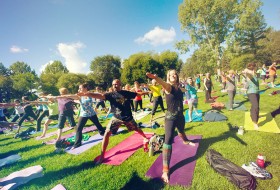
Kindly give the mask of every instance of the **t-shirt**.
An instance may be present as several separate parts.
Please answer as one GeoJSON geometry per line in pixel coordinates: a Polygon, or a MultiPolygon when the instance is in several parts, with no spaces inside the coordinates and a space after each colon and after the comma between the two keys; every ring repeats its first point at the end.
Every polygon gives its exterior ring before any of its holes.
{"type": "Polygon", "coordinates": [[[262,67],[260,75],[266,75],[266,70],[267,69],[263,68],[262,67]]]}
{"type": "Polygon", "coordinates": [[[48,105],[49,111],[49,115],[58,115],[59,113],[58,107],[58,103],[56,102],[52,103],[49,103],[48,105]]]}
{"type": "Polygon", "coordinates": [[[90,117],[94,115],[96,115],[96,113],[93,108],[92,106],[93,102],[93,99],[90,97],[86,97],[82,96],[80,100],[80,106],[81,104],[80,113],[80,117],[90,117]]]}
{"type": "Polygon", "coordinates": [[[176,115],[181,114],[183,114],[183,93],[180,88],[177,89],[173,86],[171,86],[171,90],[170,94],[166,94],[167,111],[171,113],[176,115]]]}
{"type": "Polygon", "coordinates": [[[116,91],[103,94],[105,95],[105,100],[107,100],[110,102],[111,110],[114,115],[114,117],[123,121],[129,121],[133,119],[133,118],[130,105],[130,100],[135,98],[137,94],[138,93],[122,90],[118,91],[116,91]]]}
{"type": "Polygon", "coordinates": [[[69,110],[73,110],[73,99],[67,98],[59,98],[57,99],[58,103],[58,109],[60,114],[62,114],[64,111],[69,110]]]}
{"type": "Polygon", "coordinates": [[[235,77],[232,77],[228,76],[229,79],[228,79],[226,84],[228,92],[229,91],[235,91],[236,89],[235,81],[235,77]]]}
{"type": "Polygon", "coordinates": [[[197,89],[196,91],[195,87],[192,86],[188,84],[186,86],[187,93],[186,91],[186,96],[188,100],[191,99],[197,99],[198,98],[197,95],[197,89]]]}
{"type": "MultiPolygon", "coordinates": [[[[135,99],[133,100],[138,101],[142,100],[142,99],[141,95],[136,95],[135,99]]],[[[136,92],[143,92],[141,91],[143,90],[140,89],[136,90],[136,92]]]]}
{"type": "Polygon", "coordinates": [[[24,109],[23,106],[19,105],[20,106],[15,106],[15,113],[19,115],[24,113],[24,109]]]}
{"type": "Polygon", "coordinates": [[[162,86],[160,85],[153,85],[149,86],[150,89],[153,93],[152,92],[153,96],[153,97],[157,97],[161,96],[161,94],[162,86]]]}
{"type": "Polygon", "coordinates": [[[272,66],[270,66],[269,69],[269,75],[273,76],[276,75],[276,67],[272,66]]]}
{"type": "Polygon", "coordinates": [[[200,84],[201,82],[201,81],[200,77],[197,77],[195,82],[197,83],[195,84],[200,84]]]}
{"type": "Polygon", "coordinates": [[[259,82],[257,78],[256,77],[255,75],[252,79],[247,79],[247,87],[248,85],[247,94],[257,93],[256,94],[260,93],[259,92],[259,82]]]}

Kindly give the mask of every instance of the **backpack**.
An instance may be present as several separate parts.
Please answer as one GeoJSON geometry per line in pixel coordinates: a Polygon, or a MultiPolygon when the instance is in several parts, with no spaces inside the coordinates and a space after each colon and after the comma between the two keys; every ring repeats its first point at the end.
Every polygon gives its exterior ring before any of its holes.
{"type": "Polygon", "coordinates": [[[164,143],[164,135],[157,135],[155,134],[150,138],[149,143],[150,147],[149,148],[149,156],[153,156],[155,152],[161,151],[160,150],[162,147],[164,143]]]}
{"type": "Polygon", "coordinates": [[[241,189],[254,190],[256,189],[256,180],[251,174],[241,167],[224,158],[220,153],[212,149],[208,149],[206,155],[206,159],[207,161],[214,170],[227,178],[228,180],[241,189]]]}

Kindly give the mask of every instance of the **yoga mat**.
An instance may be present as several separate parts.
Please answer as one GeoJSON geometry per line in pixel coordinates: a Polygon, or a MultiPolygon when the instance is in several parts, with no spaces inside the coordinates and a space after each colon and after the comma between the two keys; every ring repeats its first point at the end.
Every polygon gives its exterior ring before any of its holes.
{"type": "Polygon", "coordinates": [[[0,167],[4,166],[5,165],[11,164],[21,159],[21,156],[17,154],[13,154],[15,155],[11,155],[5,158],[1,159],[0,160],[0,167]]]}
{"type": "MultiPolygon", "coordinates": [[[[280,84],[275,84],[275,86],[274,84],[275,88],[280,88],[280,84]]],[[[271,83],[268,83],[268,86],[271,87],[271,83]]]]}
{"type": "Polygon", "coordinates": [[[5,190],[10,189],[8,190],[14,189],[21,185],[26,183],[33,179],[38,178],[43,176],[43,169],[40,165],[36,165],[36,166],[29,167],[25,169],[18,171],[14,172],[6,177],[2,178],[0,178],[0,187],[2,187],[1,190],[5,190]]]}
{"type": "MultiPolygon", "coordinates": [[[[143,137],[138,133],[134,133],[134,134],[130,136],[114,147],[109,150],[105,153],[105,157],[103,161],[104,164],[111,165],[119,165],[121,164],[127,159],[135,152],[140,148],[143,146],[143,137]]],[[[155,133],[145,133],[146,137],[149,138],[155,133]]],[[[94,159],[94,162],[98,160],[100,156],[99,156],[94,159]]]]}
{"type": "MultiPolygon", "coordinates": [[[[101,141],[102,143],[103,138],[104,137],[99,134],[95,134],[97,135],[92,136],[86,141],[82,141],[82,145],[81,146],[76,148],[72,150],[70,149],[73,147],[69,147],[65,149],[66,152],[70,154],[77,155],[78,155],[86,151],[92,147],[100,143],[101,141]]],[[[124,130],[123,128],[119,128],[118,132],[116,133],[119,133],[124,130]]]]}
{"type": "MultiPolygon", "coordinates": [[[[82,131],[82,133],[90,132],[91,131],[96,130],[96,126],[92,126],[88,127],[84,127],[82,131]]],[[[68,138],[69,138],[75,135],[76,133],[77,132],[73,132],[68,134],[67,134],[61,137],[61,139],[68,138]]],[[[56,140],[57,139],[54,139],[44,142],[44,144],[51,145],[51,144],[55,144],[56,140]]]]}
{"type": "Polygon", "coordinates": [[[52,190],[66,190],[66,188],[61,184],[56,185],[54,188],[50,189],[52,190]]]}
{"type": "Polygon", "coordinates": [[[151,113],[151,111],[139,111],[141,112],[137,112],[134,117],[135,120],[139,120],[143,118],[151,113]]]}
{"type": "MultiPolygon", "coordinates": [[[[52,131],[54,132],[47,133],[45,137],[41,138],[39,137],[41,136],[38,136],[34,139],[39,140],[46,139],[57,134],[57,131],[52,131]]],[[[70,130],[74,128],[72,128],[66,127],[62,129],[62,133],[70,130]]]]}
{"type": "MultiPolygon", "coordinates": [[[[203,122],[202,114],[202,110],[197,110],[197,111],[200,115],[199,116],[195,114],[193,110],[192,114],[192,122],[203,122]]],[[[186,110],[185,117],[185,122],[189,122],[189,115],[188,111],[190,110],[186,110]]]]}
{"type": "MultiPolygon", "coordinates": [[[[248,110],[245,106],[244,104],[240,104],[240,101],[234,101],[233,108],[234,110],[247,111],[248,110]]],[[[229,107],[229,103],[227,102],[226,101],[225,105],[228,111],[230,108],[229,107]]]]}
{"type": "MultiPolygon", "coordinates": [[[[258,123],[259,127],[258,131],[274,133],[280,133],[280,130],[278,126],[274,119],[271,115],[270,113],[259,113],[260,117],[258,123]]],[[[245,117],[244,126],[245,130],[255,130],[254,127],[253,123],[250,116],[250,112],[245,112],[245,117]]]]}
{"type": "MultiPolygon", "coordinates": [[[[174,142],[172,146],[172,154],[170,164],[170,176],[169,185],[174,186],[174,185],[189,186],[191,185],[194,171],[196,163],[196,157],[195,157],[198,149],[199,143],[199,142],[202,137],[201,135],[195,135],[193,136],[187,135],[188,139],[193,141],[195,144],[195,146],[185,145],[182,141],[180,137],[178,136],[175,137],[174,142]]],[[[147,170],[146,176],[154,179],[161,179],[162,173],[162,154],[160,154],[160,155],[153,164],[148,171],[147,170]]]]}

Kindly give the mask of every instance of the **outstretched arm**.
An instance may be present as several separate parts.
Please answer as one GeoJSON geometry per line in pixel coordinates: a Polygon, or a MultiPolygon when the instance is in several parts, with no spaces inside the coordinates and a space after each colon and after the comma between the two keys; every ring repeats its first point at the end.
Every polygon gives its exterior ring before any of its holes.
{"type": "Polygon", "coordinates": [[[89,92],[85,92],[87,93],[77,93],[78,96],[86,96],[91,97],[97,99],[105,100],[105,95],[104,94],[89,92]]]}
{"type": "Polygon", "coordinates": [[[168,94],[169,93],[171,92],[171,84],[168,83],[162,80],[161,78],[157,77],[157,75],[147,72],[146,74],[147,76],[148,77],[152,79],[155,79],[161,86],[162,84],[162,86],[165,90],[168,94]]]}

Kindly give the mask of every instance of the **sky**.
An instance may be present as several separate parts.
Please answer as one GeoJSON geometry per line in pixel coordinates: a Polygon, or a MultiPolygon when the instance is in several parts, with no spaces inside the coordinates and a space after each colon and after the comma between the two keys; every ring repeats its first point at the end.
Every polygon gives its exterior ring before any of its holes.
{"type": "MultiPolygon", "coordinates": [[[[0,63],[7,67],[18,61],[26,63],[39,75],[46,65],[51,63],[55,60],[59,60],[67,67],[70,72],[77,73],[88,73],[90,70],[90,62],[98,56],[111,55],[118,56],[123,60],[136,53],[151,51],[155,53],[159,53],[168,50],[178,52],[175,48],[174,44],[178,41],[189,38],[187,34],[181,31],[178,19],[178,7],[184,0],[0,0],[0,63]]],[[[263,0],[263,4],[262,10],[267,24],[277,30],[280,30],[280,0],[263,0]]],[[[179,54],[179,57],[184,61],[191,56],[192,51],[186,54],[179,54]]]]}

